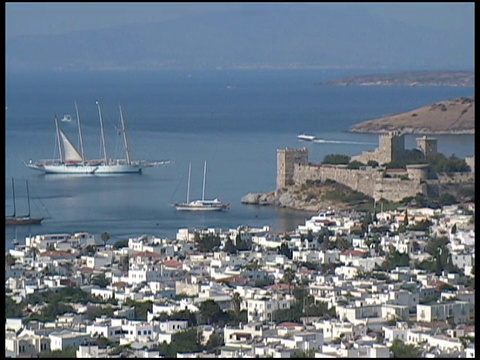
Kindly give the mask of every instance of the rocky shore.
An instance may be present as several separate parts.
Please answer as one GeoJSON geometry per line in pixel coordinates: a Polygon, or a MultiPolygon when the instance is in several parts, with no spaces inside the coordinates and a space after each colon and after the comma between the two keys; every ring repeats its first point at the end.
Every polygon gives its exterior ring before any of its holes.
{"type": "Polygon", "coordinates": [[[330,207],[340,210],[352,209],[368,203],[368,199],[362,200],[343,201],[338,199],[333,199],[327,194],[343,192],[341,193],[353,192],[347,187],[337,183],[332,184],[324,184],[311,186],[307,188],[298,186],[291,186],[278,190],[265,193],[251,193],[247,194],[240,199],[243,204],[247,204],[265,206],[275,206],[297,210],[311,212],[318,212],[330,207]]]}

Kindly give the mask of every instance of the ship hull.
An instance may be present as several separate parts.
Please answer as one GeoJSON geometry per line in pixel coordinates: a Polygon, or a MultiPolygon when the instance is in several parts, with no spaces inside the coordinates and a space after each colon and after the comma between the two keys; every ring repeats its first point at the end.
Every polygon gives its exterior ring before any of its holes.
{"type": "Polygon", "coordinates": [[[94,174],[97,169],[97,166],[81,165],[74,165],[56,164],[52,165],[42,164],[25,164],[30,168],[35,170],[40,171],[46,174],[94,174]]]}
{"type": "Polygon", "coordinates": [[[39,224],[42,222],[43,218],[33,218],[28,217],[24,218],[6,218],[5,225],[26,225],[39,224]]]}
{"type": "Polygon", "coordinates": [[[137,164],[112,164],[104,165],[100,164],[97,168],[95,172],[95,174],[120,174],[137,173],[141,173],[142,169],[141,165],[137,164]]]}

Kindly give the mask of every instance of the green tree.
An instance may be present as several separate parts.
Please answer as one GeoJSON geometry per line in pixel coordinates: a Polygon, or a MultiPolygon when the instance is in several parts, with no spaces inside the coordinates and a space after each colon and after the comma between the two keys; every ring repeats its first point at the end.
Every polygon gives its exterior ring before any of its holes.
{"type": "Polygon", "coordinates": [[[359,169],[361,167],[365,166],[365,164],[359,161],[355,160],[348,162],[347,168],[352,169],[359,169]]]}
{"type": "Polygon", "coordinates": [[[457,232],[457,225],[456,223],[452,226],[451,230],[451,234],[456,234],[457,232]]]}
{"type": "Polygon", "coordinates": [[[293,252],[288,246],[286,242],[282,242],[277,251],[278,254],[281,254],[285,256],[289,259],[291,260],[293,257],[293,252]]]}
{"type": "Polygon", "coordinates": [[[402,340],[398,339],[394,339],[392,345],[390,349],[393,353],[393,357],[396,358],[416,358],[420,357],[422,351],[420,347],[413,345],[408,344],[410,345],[405,344],[402,340]]]}
{"type": "Polygon", "coordinates": [[[5,261],[6,265],[10,267],[11,266],[15,265],[16,261],[16,258],[14,257],[9,253],[7,253],[5,257],[5,261]]]}
{"type": "Polygon", "coordinates": [[[108,232],[104,232],[101,234],[101,238],[104,243],[104,247],[105,247],[107,242],[108,242],[110,238],[110,234],[108,232]]]}
{"type": "Polygon", "coordinates": [[[241,305],[242,299],[239,293],[238,292],[234,292],[232,299],[233,306],[234,308],[234,312],[236,316],[239,316],[241,308],[241,305]]]}
{"type": "Polygon", "coordinates": [[[229,237],[225,242],[223,250],[224,251],[230,254],[235,254],[237,251],[237,249],[233,243],[233,242],[229,237]]]}
{"type": "Polygon", "coordinates": [[[198,323],[201,324],[210,324],[208,325],[214,324],[225,318],[225,314],[218,304],[218,303],[213,300],[209,299],[202,302],[199,307],[199,319],[198,323]]]}
{"type": "Polygon", "coordinates": [[[335,164],[333,165],[342,164],[348,164],[350,161],[351,157],[347,155],[337,154],[329,154],[325,156],[323,162],[325,164],[335,164]]]}
{"type": "Polygon", "coordinates": [[[224,335],[223,331],[218,331],[220,332],[215,332],[211,334],[206,344],[206,350],[210,352],[211,351],[215,351],[220,347],[224,345],[224,335]]]}

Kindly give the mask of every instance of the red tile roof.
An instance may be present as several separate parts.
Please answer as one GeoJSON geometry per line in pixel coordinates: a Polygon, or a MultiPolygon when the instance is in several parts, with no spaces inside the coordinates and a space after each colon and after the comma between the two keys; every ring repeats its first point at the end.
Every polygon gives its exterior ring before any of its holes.
{"type": "Polygon", "coordinates": [[[303,327],[303,325],[299,323],[289,322],[285,322],[278,324],[278,327],[284,327],[288,328],[299,327],[303,327]]]}
{"type": "Polygon", "coordinates": [[[173,267],[177,267],[182,266],[183,263],[179,261],[175,260],[166,260],[168,261],[164,261],[163,264],[164,266],[173,267]]]}
{"type": "Polygon", "coordinates": [[[75,257],[75,255],[69,252],[65,251],[46,251],[39,254],[39,256],[45,257],[49,257],[53,259],[66,258],[71,258],[75,257]]]}
{"type": "Polygon", "coordinates": [[[349,251],[345,251],[341,254],[343,255],[358,256],[362,256],[366,253],[364,251],[356,250],[347,250],[349,251]]]}

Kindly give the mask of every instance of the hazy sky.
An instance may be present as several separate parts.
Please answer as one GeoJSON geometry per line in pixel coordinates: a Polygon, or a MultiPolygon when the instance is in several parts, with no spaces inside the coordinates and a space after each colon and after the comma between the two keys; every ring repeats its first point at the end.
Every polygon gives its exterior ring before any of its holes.
{"type": "Polygon", "coordinates": [[[446,29],[454,29],[460,24],[471,24],[473,32],[474,14],[474,2],[402,3],[290,3],[286,2],[274,3],[211,3],[207,2],[197,3],[161,3],[139,2],[131,3],[81,2],[59,3],[49,2],[37,3],[27,2],[23,3],[7,2],[5,6],[6,30],[6,38],[20,35],[59,34],[79,30],[104,28],[124,24],[137,24],[162,21],[195,13],[217,11],[234,8],[240,10],[247,8],[265,11],[271,6],[318,7],[324,6],[351,7],[354,12],[357,5],[381,15],[385,18],[400,21],[406,24],[413,23],[422,23],[430,27],[436,27],[446,29]]]}

